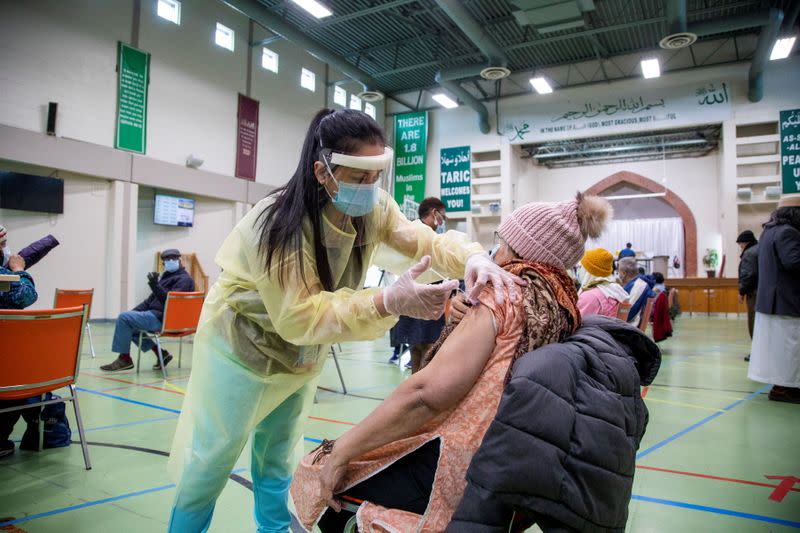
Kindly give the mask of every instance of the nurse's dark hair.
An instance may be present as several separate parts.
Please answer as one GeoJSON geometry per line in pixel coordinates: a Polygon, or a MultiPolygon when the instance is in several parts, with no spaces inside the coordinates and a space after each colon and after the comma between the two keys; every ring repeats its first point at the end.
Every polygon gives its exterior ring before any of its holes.
{"type": "MultiPolygon", "coordinates": [[[[335,291],[335,287],[326,249],[323,242],[322,209],[330,200],[328,194],[316,178],[314,171],[314,162],[322,160],[320,152],[324,149],[345,153],[353,153],[365,145],[385,145],[385,135],[381,126],[364,112],[348,109],[339,110],[321,109],[312,120],[304,141],[298,165],[288,183],[269,194],[275,195],[275,201],[259,215],[256,222],[260,230],[259,253],[263,259],[266,270],[270,272],[274,263],[278,264],[278,282],[283,287],[287,274],[288,258],[295,254],[299,257],[300,275],[305,284],[305,263],[302,251],[303,236],[302,231],[303,219],[307,215],[310,219],[315,266],[324,291],[335,291]]],[[[364,222],[359,216],[352,221],[357,233],[356,242],[363,242],[364,222]]],[[[353,252],[358,267],[363,259],[361,247],[356,247],[353,252]]]]}

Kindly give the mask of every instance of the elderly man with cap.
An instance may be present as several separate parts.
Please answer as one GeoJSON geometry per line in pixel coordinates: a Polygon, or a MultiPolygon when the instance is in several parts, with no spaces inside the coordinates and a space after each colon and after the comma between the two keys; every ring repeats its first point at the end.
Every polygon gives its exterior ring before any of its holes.
{"type": "MultiPolygon", "coordinates": [[[[166,249],[161,254],[165,272],[160,276],[155,272],[148,273],[148,284],[151,290],[151,294],[131,311],[122,312],[117,318],[112,345],[112,351],[119,354],[118,358],[111,363],[100,367],[104,371],[112,372],[132,369],[134,365],[130,353],[131,342],[138,342],[138,334],[139,330],[150,331],[156,331],[161,330],[164,307],[168,292],[172,291],[183,292],[193,291],[195,287],[194,281],[181,264],[180,253],[177,249],[166,249]]],[[[151,350],[156,354],[156,347],[150,339],[143,339],[141,349],[145,351],[151,350]]],[[[162,349],[163,360],[165,367],[173,357],[168,352],[162,349]]],[[[152,369],[161,370],[158,360],[152,369]]]]}
{"type": "MultiPolygon", "coordinates": [[[[758,241],[753,232],[749,230],[742,231],[736,241],[742,252],[740,257],[740,261],[738,273],[738,279],[740,302],[746,302],[747,306],[748,330],[752,341],[753,335],[758,282],[758,241]]],[[[750,358],[749,354],[744,359],[749,362],[750,358]]]]}

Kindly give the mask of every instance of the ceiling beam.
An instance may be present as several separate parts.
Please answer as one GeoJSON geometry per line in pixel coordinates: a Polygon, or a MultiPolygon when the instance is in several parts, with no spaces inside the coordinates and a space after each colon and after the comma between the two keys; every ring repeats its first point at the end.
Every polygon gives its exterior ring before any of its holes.
{"type": "Polygon", "coordinates": [[[314,30],[327,28],[334,25],[352,20],[398,7],[411,3],[417,0],[394,0],[389,2],[368,8],[344,15],[335,17],[331,19],[323,21],[308,28],[313,32],[314,30]]]}

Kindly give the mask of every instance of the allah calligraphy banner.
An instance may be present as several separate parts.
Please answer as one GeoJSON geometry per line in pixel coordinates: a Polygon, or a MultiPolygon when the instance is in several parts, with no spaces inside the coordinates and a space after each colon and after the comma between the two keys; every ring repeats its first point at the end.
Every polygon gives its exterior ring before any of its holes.
{"type": "Polygon", "coordinates": [[[235,173],[237,177],[254,181],[256,176],[258,134],[259,108],[259,101],[255,100],[239,93],[238,98],[237,131],[236,162],[235,173]]]}
{"type": "Polygon", "coordinates": [[[463,147],[445,148],[440,149],[440,198],[445,205],[447,213],[471,211],[471,153],[470,146],[461,146],[463,147]]]}
{"type": "Polygon", "coordinates": [[[127,45],[118,41],[118,62],[117,66],[118,76],[118,97],[115,147],[142,154],[146,152],[147,103],[150,60],[150,54],[127,45]]]}
{"type": "Polygon", "coordinates": [[[417,211],[419,204],[425,197],[425,185],[428,112],[415,112],[395,116],[394,128],[395,164],[394,197],[406,217],[412,220],[418,218],[417,211]]]}
{"type": "Polygon", "coordinates": [[[559,97],[558,92],[537,97],[537,106],[518,104],[504,111],[505,118],[501,124],[503,132],[512,144],[601,136],[633,132],[673,128],[724,121],[731,117],[732,85],[725,81],[716,81],[651,89],[647,88],[625,89],[620,83],[620,89],[599,91],[592,88],[572,89],[569,98],[559,97]],[[602,92],[610,96],[594,96],[602,92]],[[552,103],[545,103],[549,97],[552,103]]]}
{"type": "Polygon", "coordinates": [[[795,194],[800,193],[800,109],[780,111],[781,162],[782,186],[782,190],[783,194],[795,194]]]}

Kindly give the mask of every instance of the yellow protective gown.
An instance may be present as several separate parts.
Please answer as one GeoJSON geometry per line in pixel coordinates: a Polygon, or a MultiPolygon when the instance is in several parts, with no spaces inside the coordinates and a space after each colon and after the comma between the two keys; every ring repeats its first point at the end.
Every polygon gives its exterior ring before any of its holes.
{"type": "Polygon", "coordinates": [[[270,205],[272,198],[263,199],[241,220],[225,240],[215,259],[223,271],[206,298],[194,344],[192,373],[172,447],[169,463],[170,473],[179,480],[169,531],[205,531],[209,525],[214,503],[249,436],[253,431],[252,472],[259,531],[286,531],[289,521],[286,499],[294,465],[293,451],[299,440],[316,388],[316,382],[332,343],[374,339],[383,335],[395,324],[397,317],[380,317],[372,299],[377,289],[360,289],[378,248],[385,245],[393,258],[392,271],[404,270],[425,255],[431,255],[434,270],[453,279],[463,277],[466,257],[483,251],[478,243],[469,243],[462,233],[451,231],[440,236],[419,221],[410,222],[391,198],[383,192],[379,207],[364,218],[368,231],[361,244],[363,261],[357,262],[353,250],[356,233],[352,226],[337,228],[323,215],[323,241],[326,246],[336,291],[324,291],[317,276],[309,220],[304,219],[302,250],[288,258],[291,263],[282,286],[275,263],[270,273],[265,270],[264,257],[258,252],[259,230],[258,216],[270,205]],[[304,259],[305,283],[300,275],[299,255],[304,259]],[[405,266],[396,258],[406,258],[405,266]]]}

